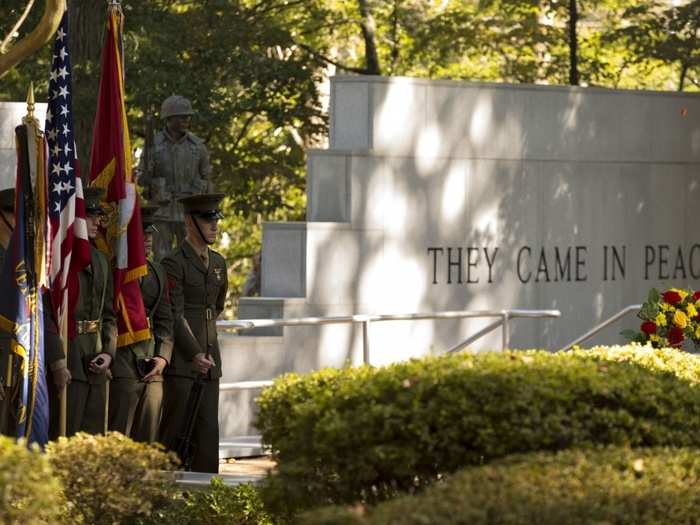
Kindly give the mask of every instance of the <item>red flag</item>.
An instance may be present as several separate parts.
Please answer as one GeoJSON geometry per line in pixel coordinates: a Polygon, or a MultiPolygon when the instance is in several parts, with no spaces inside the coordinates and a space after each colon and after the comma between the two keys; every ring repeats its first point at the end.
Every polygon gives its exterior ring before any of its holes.
{"type": "Polygon", "coordinates": [[[97,109],[93,134],[90,176],[93,185],[107,189],[108,221],[97,242],[97,246],[107,254],[113,266],[115,307],[118,323],[118,347],[149,339],[151,335],[138,281],[147,271],[139,204],[132,172],[131,150],[124,101],[124,92],[122,48],[123,15],[119,6],[110,6],[108,10],[107,28],[102,53],[101,75],[97,109]]]}

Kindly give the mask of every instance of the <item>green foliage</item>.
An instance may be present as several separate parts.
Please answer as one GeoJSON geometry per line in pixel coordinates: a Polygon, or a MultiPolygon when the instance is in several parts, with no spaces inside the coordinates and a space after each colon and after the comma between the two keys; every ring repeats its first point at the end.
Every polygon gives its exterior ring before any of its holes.
{"type": "Polygon", "coordinates": [[[0,436],[0,522],[7,524],[19,523],[33,525],[59,523],[66,506],[60,489],[60,485],[47,460],[37,448],[28,449],[22,442],[18,443],[4,436],[0,436]]]}
{"type": "Polygon", "coordinates": [[[541,525],[612,523],[619,525],[649,525],[661,523],[690,524],[697,522],[697,506],[700,502],[700,456],[697,449],[646,449],[609,448],[588,450],[574,450],[556,453],[537,453],[511,457],[485,466],[468,468],[416,496],[404,496],[370,509],[326,508],[303,516],[301,522],[310,525],[455,525],[459,524],[480,525],[498,524],[527,525],[534,523],[541,525]]]}
{"type": "MultiPolygon", "coordinates": [[[[142,148],[149,118],[156,116],[163,99],[176,92],[192,99],[196,113],[191,130],[206,140],[211,156],[217,189],[228,194],[224,229],[232,234],[217,246],[230,258],[229,280],[233,309],[252,256],[260,249],[261,223],[268,220],[300,220],[304,218],[306,149],[323,145],[328,121],[323,106],[323,84],[329,74],[367,71],[359,0],[213,0],[201,3],[182,0],[121,1],[126,15],[125,62],[127,105],[132,142],[137,149],[142,148]]],[[[566,84],[568,80],[568,2],[557,0],[365,0],[375,25],[375,40],[381,74],[482,81],[566,84]]],[[[579,0],[578,48],[581,85],[639,89],[697,89],[699,52],[696,38],[700,0],[694,0],[674,6],[660,0],[579,0]]],[[[72,42],[81,44],[80,53],[73,53],[74,107],[75,125],[84,173],[89,165],[89,135],[94,116],[99,62],[96,48],[105,17],[86,0],[72,0],[75,20],[72,42]]],[[[5,76],[0,83],[0,100],[23,100],[30,80],[34,81],[39,101],[46,99],[50,46],[5,76]]],[[[0,39],[4,38],[19,17],[28,0],[3,0],[0,39]]],[[[27,36],[41,16],[41,4],[36,2],[17,37],[27,36]]]]}
{"type": "Polygon", "coordinates": [[[292,513],[297,509],[330,503],[363,501],[371,503],[392,497],[402,491],[413,491],[444,475],[468,465],[476,465],[516,453],[604,444],[639,446],[700,446],[700,357],[669,349],[655,350],[648,347],[632,346],[552,354],[540,351],[468,354],[414,360],[381,368],[364,367],[341,370],[324,370],[305,376],[289,373],[261,394],[258,427],[278,459],[278,473],[269,478],[265,498],[277,512],[292,513]]]}
{"type": "Polygon", "coordinates": [[[227,486],[218,478],[213,478],[210,487],[205,490],[198,490],[175,497],[167,508],[155,513],[148,519],[141,521],[140,525],[168,525],[176,523],[191,525],[272,525],[282,522],[274,521],[264,509],[262,502],[255,487],[247,484],[231,487],[227,486]]]}
{"type": "Polygon", "coordinates": [[[148,516],[157,508],[165,504],[174,488],[173,484],[161,471],[173,469],[176,463],[175,457],[163,451],[160,446],[137,443],[119,433],[113,432],[106,435],[89,435],[80,433],[68,439],[63,438],[49,444],[47,448],[48,458],[62,484],[69,506],[68,515],[72,522],[96,525],[109,525],[122,523],[140,516],[148,516]]]}

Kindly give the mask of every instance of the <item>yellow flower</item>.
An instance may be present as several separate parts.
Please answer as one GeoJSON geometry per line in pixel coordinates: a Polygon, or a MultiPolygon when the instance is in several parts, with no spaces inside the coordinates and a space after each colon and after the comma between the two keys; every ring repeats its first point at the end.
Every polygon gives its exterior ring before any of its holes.
{"type": "Polygon", "coordinates": [[[698,326],[695,331],[695,335],[694,333],[695,339],[700,339],[700,326],[698,326]]]}
{"type": "Polygon", "coordinates": [[[678,309],[673,316],[673,324],[679,328],[683,329],[687,326],[688,322],[688,318],[684,312],[678,309]]]}
{"type": "Polygon", "coordinates": [[[686,309],[686,312],[689,318],[694,318],[696,317],[698,312],[697,311],[696,307],[691,303],[690,305],[689,303],[686,309]]]}
{"type": "Polygon", "coordinates": [[[655,322],[659,327],[663,327],[667,325],[666,317],[663,313],[659,313],[655,318],[655,322]]]}
{"type": "Polygon", "coordinates": [[[655,334],[651,334],[650,336],[650,340],[653,342],[659,342],[661,338],[660,337],[659,335],[655,334]]]}
{"type": "Polygon", "coordinates": [[[665,312],[672,308],[668,303],[662,302],[659,305],[661,310],[664,312],[665,312]]]}
{"type": "Polygon", "coordinates": [[[688,292],[684,290],[675,288],[671,288],[669,291],[675,292],[680,296],[680,300],[682,301],[688,296],[688,292]]]}

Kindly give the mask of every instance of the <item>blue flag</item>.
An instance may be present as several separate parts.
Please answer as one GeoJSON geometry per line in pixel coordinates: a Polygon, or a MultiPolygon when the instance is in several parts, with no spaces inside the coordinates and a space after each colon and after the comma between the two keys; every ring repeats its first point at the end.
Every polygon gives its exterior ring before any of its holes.
{"type": "Polygon", "coordinates": [[[48,442],[48,401],[44,357],[44,339],[42,289],[46,282],[46,145],[34,122],[25,121],[25,125],[16,128],[18,164],[16,183],[15,226],[0,276],[0,289],[2,293],[0,304],[0,330],[7,332],[11,335],[10,345],[12,386],[7,394],[13,402],[14,432],[18,438],[27,438],[29,443],[37,443],[42,446],[48,442]]]}

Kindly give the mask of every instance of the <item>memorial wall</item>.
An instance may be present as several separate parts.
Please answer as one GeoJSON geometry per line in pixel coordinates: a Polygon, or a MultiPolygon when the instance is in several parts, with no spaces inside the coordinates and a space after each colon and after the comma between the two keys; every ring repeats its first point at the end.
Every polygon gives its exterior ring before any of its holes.
{"type": "MultiPolygon", "coordinates": [[[[296,223],[265,223],[263,232],[262,297],[241,299],[240,318],[269,318],[496,309],[560,309],[562,316],[553,320],[514,320],[511,325],[511,347],[557,349],[624,307],[643,301],[650,287],[700,286],[700,96],[692,94],[473,83],[354,76],[332,78],[329,149],[308,151],[307,221],[296,223]]],[[[317,327],[290,327],[222,337],[225,354],[223,382],[265,380],[286,373],[362,362],[362,327],[336,324],[317,327]]],[[[370,324],[370,362],[378,365],[422,355],[442,353],[491,321],[471,319],[381,323],[370,324]]],[[[252,433],[250,406],[258,390],[222,392],[220,408],[222,437],[252,433]]],[[[0,103],[0,187],[11,186],[14,178],[14,146],[8,138],[25,111],[24,104],[0,103]]],[[[639,326],[632,316],[599,334],[591,343],[621,343],[620,330],[639,326]]],[[[500,349],[500,330],[474,343],[474,350],[500,349]]]]}
{"type": "MultiPolygon", "coordinates": [[[[590,88],[491,84],[352,76],[332,78],[329,149],[308,151],[307,222],[264,224],[261,298],[241,299],[241,318],[288,317],[494,309],[559,309],[559,320],[513,320],[510,347],[557,349],[629,304],[642,303],[650,287],[700,286],[700,233],[696,227],[700,196],[700,96],[692,94],[605,90],[590,88]]],[[[361,326],[329,325],[320,327],[290,327],[263,335],[231,338],[232,348],[254,348],[246,365],[233,358],[257,380],[287,370],[301,371],[362,361],[361,326]]],[[[381,364],[446,350],[487,324],[488,320],[371,323],[371,363],[381,364]]],[[[622,343],[619,331],[639,324],[633,316],[603,332],[590,343],[622,343]]],[[[499,330],[472,345],[475,350],[500,349],[499,330]]]]}

